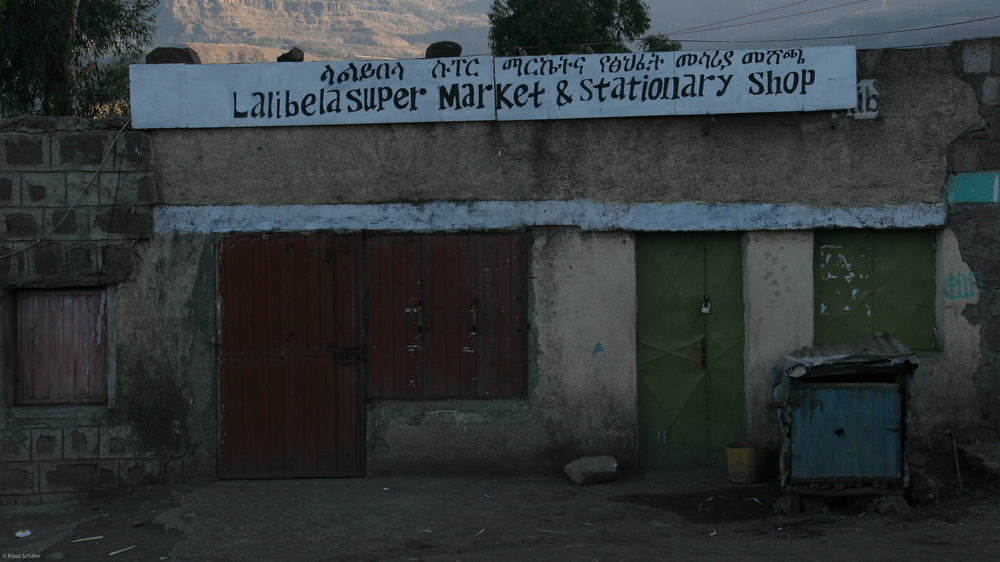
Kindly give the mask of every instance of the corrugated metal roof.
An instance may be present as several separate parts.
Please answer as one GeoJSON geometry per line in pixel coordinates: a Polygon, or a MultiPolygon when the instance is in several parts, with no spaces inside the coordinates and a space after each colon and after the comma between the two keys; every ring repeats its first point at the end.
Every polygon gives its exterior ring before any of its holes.
{"type": "Polygon", "coordinates": [[[785,356],[785,361],[775,368],[785,376],[794,378],[806,375],[810,369],[820,366],[830,367],[837,366],[850,366],[863,367],[867,370],[896,366],[908,362],[914,365],[918,363],[916,356],[894,335],[883,332],[879,332],[846,343],[815,347],[804,347],[785,356]]]}
{"type": "Polygon", "coordinates": [[[911,356],[912,352],[894,335],[884,332],[879,332],[848,342],[832,345],[813,347],[804,347],[787,355],[787,358],[819,357],[836,358],[842,356],[874,355],[885,357],[896,357],[911,356]]]}

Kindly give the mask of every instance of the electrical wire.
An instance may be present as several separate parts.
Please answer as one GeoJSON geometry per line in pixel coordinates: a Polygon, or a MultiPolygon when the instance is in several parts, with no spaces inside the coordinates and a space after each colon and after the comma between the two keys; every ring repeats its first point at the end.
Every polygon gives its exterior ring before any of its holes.
{"type": "Polygon", "coordinates": [[[670,33],[667,35],[677,35],[707,31],[711,31],[760,23],[804,15],[851,5],[871,1],[869,0],[854,0],[849,2],[802,12],[758,20],[723,26],[707,28],[696,31],[678,32],[670,33]]]}
{"type": "Polygon", "coordinates": [[[40,237],[23,248],[1,256],[0,259],[6,259],[18,254],[22,253],[41,242],[47,236],[56,230],[65,220],[69,216],[69,212],[75,208],[83,194],[87,192],[97,175],[103,167],[107,159],[114,150],[118,139],[126,127],[132,123],[130,118],[119,130],[100,164],[69,207],[65,211],[61,219],[53,225],[53,227],[40,236],[40,237]]]}
{"type": "Polygon", "coordinates": [[[840,39],[875,36],[917,31],[921,31],[969,24],[992,20],[1000,18],[1000,15],[959,22],[914,28],[870,33],[806,38],[780,39],[754,39],[732,40],[708,40],[686,39],[685,42],[711,43],[736,43],[759,42],[800,42],[833,39],[840,39]]]}
{"type": "Polygon", "coordinates": [[[692,31],[721,24],[739,20],[776,11],[799,4],[811,1],[809,0],[800,0],[774,8],[720,21],[684,29],[668,32],[667,35],[670,35],[692,31]]]}

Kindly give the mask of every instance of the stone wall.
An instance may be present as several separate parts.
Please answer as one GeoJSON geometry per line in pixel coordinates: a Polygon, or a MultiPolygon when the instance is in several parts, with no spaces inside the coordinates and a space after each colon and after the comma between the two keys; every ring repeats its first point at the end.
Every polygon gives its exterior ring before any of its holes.
{"type": "Polygon", "coordinates": [[[0,286],[6,298],[20,289],[108,287],[108,402],[104,405],[74,406],[18,406],[13,403],[14,372],[5,356],[14,336],[8,308],[14,299],[0,298],[0,313],[5,319],[0,361],[9,366],[0,381],[6,402],[0,409],[0,501],[31,501],[136,485],[157,477],[162,472],[161,463],[148,449],[137,445],[132,426],[116,410],[115,288],[132,273],[136,249],[151,235],[151,209],[156,200],[151,143],[144,132],[128,129],[126,120],[93,120],[27,117],[0,121],[0,264],[0,286]]]}
{"type": "Polygon", "coordinates": [[[979,408],[983,429],[994,432],[1000,422],[1000,262],[996,259],[1000,252],[1000,207],[996,192],[1000,178],[1000,38],[955,43],[951,49],[955,74],[972,87],[976,95],[981,120],[971,126],[950,145],[948,195],[952,200],[949,209],[949,225],[956,235],[963,259],[968,265],[976,280],[975,293],[962,310],[963,317],[980,329],[979,355],[981,359],[973,380],[981,398],[980,404],[969,407],[979,408]]]}
{"type": "Polygon", "coordinates": [[[158,197],[152,175],[152,151],[148,136],[143,132],[123,128],[126,122],[118,120],[49,119],[33,117],[0,121],[0,227],[4,234],[0,247],[0,256],[12,255],[0,260],[0,282],[6,288],[47,288],[118,283],[131,271],[131,248],[135,241],[149,238],[151,225],[150,210],[158,197]]]}

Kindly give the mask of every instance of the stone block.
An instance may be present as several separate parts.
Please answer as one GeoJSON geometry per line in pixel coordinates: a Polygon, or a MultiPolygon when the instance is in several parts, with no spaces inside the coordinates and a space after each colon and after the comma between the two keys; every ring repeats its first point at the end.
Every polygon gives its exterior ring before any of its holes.
{"type": "Polygon", "coordinates": [[[40,483],[40,489],[41,493],[60,492],[80,492],[94,490],[98,477],[98,466],[97,462],[77,463],[70,463],[61,462],[57,463],[39,463],[40,483]]]}
{"type": "Polygon", "coordinates": [[[148,485],[161,479],[161,466],[159,461],[155,459],[127,459],[119,461],[119,477],[122,485],[133,486],[148,485]]]}
{"type": "Polygon", "coordinates": [[[77,206],[95,206],[100,204],[100,173],[96,176],[91,172],[68,172],[66,175],[66,200],[68,205],[72,205],[75,201],[77,206]]]}
{"type": "Polygon", "coordinates": [[[978,144],[972,143],[956,143],[952,145],[951,151],[952,171],[957,173],[970,172],[978,171],[980,157],[978,144]]]}
{"type": "Polygon", "coordinates": [[[5,141],[7,164],[11,166],[30,166],[41,165],[45,163],[45,153],[42,138],[38,136],[20,135],[13,135],[8,137],[5,141]]]}
{"type": "MultiPolygon", "coordinates": [[[[26,272],[26,257],[24,252],[19,252],[5,259],[0,260],[0,276],[7,277],[21,275],[26,272]]],[[[13,245],[0,245],[0,255],[7,255],[17,250],[13,245]]],[[[22,244],[21,248],[26,244],[22,244]]]]}
{"type": "Polygon", "coordinates": [[[22,195],[22,204],[26,206],[66,206],[66,176],[62,173],[24,173],[22,177],[21,185],[22,195]]]}
{"type": "Polygon", "coordinates": [[[989,73],[992,69],[992,61],[993,50],[991,42],[985,41],[970,41],[965,44],[962,51],[962,69],[963,73],[970,74],[989,73]]]}
{"type": "Polygon", "coordinates": [[[19,205],[19,190],[15,186],[13,177],[0,177],[0,205],[19,205]]]}
{"type": "Polygon", "coordinates": [[[983,170],[1000,170],[1000,141],[985,142],[981,148],[980,165],[983,170]]]}
{"type": "Polygon", "coordinates": [[[200,64],[200,58],[196,51],[189,47],[157,47],[147,54],[145,58],[146,64],[200,64]]]}
{"type": "Polygon", "coordinates": [[[594,484],[613,481],[617,476],[617,471],[618,463],[613,457],[607,456],[601,456],[599,457],[584,457],[573,461],[569,463],[564,467],[564,471],[570,479],[579,485],[594,484]]]}
{"type": "Polygon", "coordinates": [[[132,265],[132,251],[129,246],[117,245],[110,245],[103,248],[102,253],[103,272],[105,278],[108,283],[112,283],[117,282],[125,278],[130,273],[132,265]]]}
{"type": "Polygon", "coordinates": [[[34,463],[7,463],[0,464],[0,494],[30,494],[39,492],[39,483],[37,465],[34,463]]]}
{"type": "Polygon", "coordinates": [[[101,163],[104,156],[104,145],[106,138],[103,133],[86,133],[69,135],[58,138],[59,156],[59,164],[63,166],[91,166],[95,167],[101,163]]]}
{"type": "Polygon", "coordinates": [[[55,244],[41,244],[31,250],[34,263],[34,272],[40,275],[55,275],[61,272],[63,263],[62,249],[61,245],[55,244]]]}
{"type": "Polygon", "coordinates": [[[90,246],[81,245],[69,248],[68,253],[67,267],[72,271],[80,274],[91,273],[96,270],[95,265],[96,261],[94,258],[94,248],[90,246]]]}
{"type": "Polygon", "coordinates": [[[5,462],[27,462],[31,460],[30,435],[28,431],[18,430],[0,432],[0,458],[5,462]]]}
{"type": "Polygon", "coordinates": [[[115,207],[114,209],[102,208],[97,214],[95,221],[96,226],[106,233],[116,234],[131,238],[149,238],[151,231],[151,214],[149,209],[136,207],[115,207]]]}
{"type": "Polygon", "coordinates": [[[123,134],[118,143],[116,158],[117,169],[147,170],[152,168],[153,153],[150,140],[148,134],[142,131],[128,131],[123,134]]]}
{"type": "Polygon", "coordinates": [[[1000,106],[1000,77],[990,76],[984,79],[982,87],[982,98],[981,103],[993,106],[1000,106]]]}
{"type": "Polygon", "coordinates": [[[50,461],[62,459],[63,451],[63,431],[60,429],[33,429],[31,432],[31,437],[32,459],[38,461],[50,461]]]}
{"type": "Polygon", "coordinates": [[[74,210],[55,210],[51,212],[51,226],[53,234],[66,235],[79,234],[79,228],[77,220],[77,212],[74,210]]]}
{"type": "Polygon", "coordinates": [[[157,198],[157,192],[152,175],[144,173],[101,173],[101,180],[100,203],[104,205],[147,205],[155,203],[157,198]]]}
{"type": "Polygon", "coordinates": [[[99,461],[97,465],[97,471],[95,483],[95,488],[101,490],[113,490],[119,487],[122,480],[120,473],[120,462],[113,460],[107,461],[99,461]]]}
{"type": "Polygon", "coordinates": [[[63,458],[68,459],[97,459],[99,447],[99,431],[98,427],[91,426],[89,427],[81,427],[74,429],[67,429],[64,433],[64,453],[63,458]]]}
{"type": "MultiPolygon", "coordinates": [[[[99,454],[102,459],[123,459],[140,457],[145,456],[139,451],[137,439],[131,426],[124,425],[122,426],[116,426],[102,427],[100,438],[100,447],[99,454]]],[[[148,454],[152,457],[153,453],[148,454]]]]}
{"type": "Polygon", "coordinates": [[[10,213],[5,218],[7,235],[11,237],[16,237],[35,238],[39,233],[39,222],[34,213],[10,213]]]}

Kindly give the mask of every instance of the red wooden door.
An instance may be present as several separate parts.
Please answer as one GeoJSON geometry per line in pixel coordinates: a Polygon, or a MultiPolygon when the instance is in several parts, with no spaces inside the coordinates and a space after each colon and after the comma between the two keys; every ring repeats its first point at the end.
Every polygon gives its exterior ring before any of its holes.
{"type": "Polygon", "coordinates": [[[365,474],[365,414],[364,409],[362,251],[360,235],[287,235],[266,237],[234,237],[222,241],[219,248],[219,280],[220,343],[219,362],[220,442],[219,475],[223,478],[255,478],[353,476],[365,474]]]}
{"type": "Polygon", "coordinates": [[[369,318],[368,323],[368,397],[378,399],[492,397],[519,397],[524,391],[524,358],[522,274],[522,237],[518,234],[429,234],[425,235],[373,235],[367,241],[369,318]]]}

